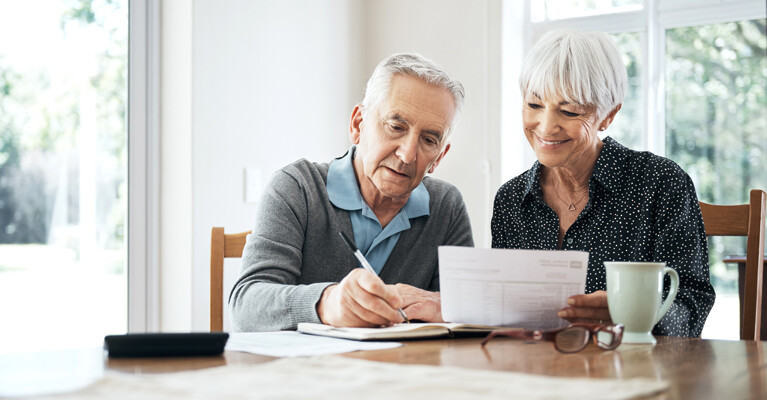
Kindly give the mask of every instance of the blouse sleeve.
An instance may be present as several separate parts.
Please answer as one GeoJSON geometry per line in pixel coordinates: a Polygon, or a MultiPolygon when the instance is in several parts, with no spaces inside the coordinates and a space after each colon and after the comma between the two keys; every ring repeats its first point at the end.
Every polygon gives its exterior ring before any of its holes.
{"type": "MultiPolygon", "coordinates": [[[[706,236],[701,213],[693,182],[688,175],[676,166],[673,176],[660,177],[663,181],[656,195],[657,200],[654,218],[655,235],[654,260],[666,262],[668,267],[675,269],[679,275],[680,281],[678,293],[668,312],[654,328],[653,333],[659,335],[666,335],[696,337],[700,336],[707,316],[714,302],[715,294],[710,281],[706,236]]],[[[664,284],[664,298],[668,295],[670,279],[666,278],[664,284]]]]}

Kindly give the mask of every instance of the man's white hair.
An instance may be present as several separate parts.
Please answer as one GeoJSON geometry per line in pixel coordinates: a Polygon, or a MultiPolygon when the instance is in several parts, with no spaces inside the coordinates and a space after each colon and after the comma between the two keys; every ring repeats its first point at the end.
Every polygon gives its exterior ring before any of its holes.
{"type": "Polygon", "coordinates": [[[420,79],[429,84],[444,88],[452,94],[455,106],[455,113],[447,132],[445,132],[445,138],[452,132],[458,120],[464,101],[464,89],[461,83],[451,77],[438,65],[431,60],[417,53],[400,53],[391,55],[380,62],[375,69],[367,84],[362,105],[363,116],[367,118],[369,112],[376,109],[382,100],[386,98],[389,94],[392,80],[395,75],[411,76],[420,79]]]}
{"type": "Polygon", "coordinates": [[[533,93],[543,99],[561,99],[568,102],[596,108],[597,116],[602,119],[617,106],[623,103],[627,85],[627,74],[619,50],[610,36],[603,32],[593,31],[557,30],[547,33],[535,44],[524,59],[519,82],[523,98],[533,93]]]}

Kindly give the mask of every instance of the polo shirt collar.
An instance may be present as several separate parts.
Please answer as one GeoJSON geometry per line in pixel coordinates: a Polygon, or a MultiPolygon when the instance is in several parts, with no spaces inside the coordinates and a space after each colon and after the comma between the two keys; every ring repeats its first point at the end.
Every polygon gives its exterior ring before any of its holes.
{"type": "MultiPolygon", "coordinates": [[[[349,149],[342,157],[332,160],[329,166],[327,180],[327,188],[329,199],[336,207],[350,211],[363,209],[367,207],[360,192],[353,166],[353,159],[356,153],[356,146],[352,145],[349,149]]],[[[422,216],[429,215],[429,208],[430,196],[422,181],[411,193],[407,202],[400,212],[407,219],[416,218],[422,216]]]]}

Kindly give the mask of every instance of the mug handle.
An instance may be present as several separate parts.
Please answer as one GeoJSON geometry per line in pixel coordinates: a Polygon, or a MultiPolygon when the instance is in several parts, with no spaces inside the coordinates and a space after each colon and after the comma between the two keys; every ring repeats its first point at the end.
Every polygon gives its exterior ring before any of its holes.
{"type": "Polygon", "coordinates": [[[673,268],[665,267],[663,271],[664,275],[668,274],[670,278],[670,289],[666,299],[663,303],[658,313],[655,321],[653,325],[657,324],[660,320],[667,312],[674,300],[677,294],[679,282],[679,277],[677,273],[673,268]]]}

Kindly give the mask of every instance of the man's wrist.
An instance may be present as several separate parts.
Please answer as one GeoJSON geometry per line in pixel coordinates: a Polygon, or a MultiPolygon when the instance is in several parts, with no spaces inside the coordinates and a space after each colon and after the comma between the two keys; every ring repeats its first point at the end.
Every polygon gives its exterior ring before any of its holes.
{"type": "Polygon", "coordinates": [[[327,324],[326,320],[325,311],[325,306],[331,293],[334,289],[337,284],[333,284],[328,286],[324,289],[316,306],[316,312],[319,319],[322,324],[327,324]]]}

